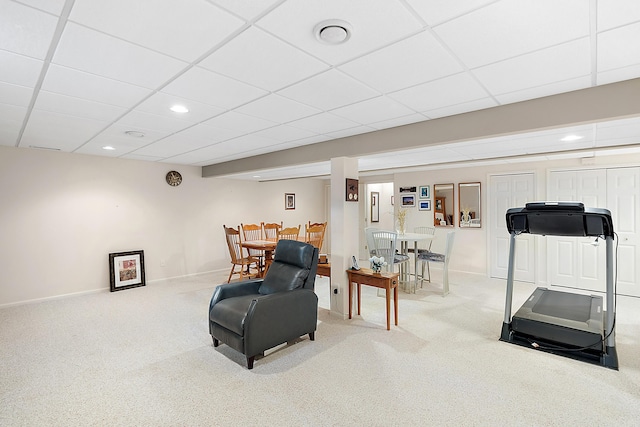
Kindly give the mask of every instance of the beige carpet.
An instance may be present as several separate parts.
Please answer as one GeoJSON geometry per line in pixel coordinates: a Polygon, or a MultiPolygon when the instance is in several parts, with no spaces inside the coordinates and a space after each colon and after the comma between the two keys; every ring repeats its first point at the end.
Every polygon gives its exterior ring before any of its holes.
{"type": "MultiPolygon", "coordinates": [[[[432,289],[423,289],[412,295],[400,292],[400,326],[385,330],[384,299],[376,296],[375,289],[364,287],[363,315],[352,320],[341,320],[328,313],[328,279],[318,278],[316,290],[321,300],[316,341],[302,340],[268,353],[248,372],[243,356],[224,345],[213,348],[207,325],[208,302],[216,284],[224,281],[224,273],[153,283],[145,287],[112,293],[105,292],[0,309],[0,426],[214,426],[223,425],[378,426],[399,425],[504,426],[640,425],[640,299],[619,297],[617,338],[620,372],[498,341],[504,306],[504,282],[462,273],[451,274],[451,294],[444,299],[432,289]]],[[[518,308],[535,286],[518,283],[513,304],[518,308]]]]}

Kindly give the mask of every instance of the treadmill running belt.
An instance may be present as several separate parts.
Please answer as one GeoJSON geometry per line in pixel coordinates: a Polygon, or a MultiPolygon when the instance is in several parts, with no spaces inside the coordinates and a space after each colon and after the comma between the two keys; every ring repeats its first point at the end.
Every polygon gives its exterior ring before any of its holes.
{"type": "Polygon", "coordinates": [[[539,314],[581,322],[585,322],[589,320],[591,315],[591,297],[587,295],[579,295],[562,292],[546,290],[540,297],[537,303],[532,307],[531,311],[539,314]]]}

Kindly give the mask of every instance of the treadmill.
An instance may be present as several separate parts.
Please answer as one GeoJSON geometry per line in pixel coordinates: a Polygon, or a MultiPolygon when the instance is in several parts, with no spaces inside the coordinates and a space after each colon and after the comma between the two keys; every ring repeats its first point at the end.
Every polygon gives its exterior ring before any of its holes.
{"type": "Polygon", "coordinates": [[[618,370],[618,360],[615,345],[615,301],[613,247],[614,232],[610,210],[600,208],[585,208],[581,202],[535,202],[526,204],[525,208],[509,208],[506,213],[506,221],[510,239],[505,311],[500,340],[618,370]],[[606,307],[602,296],[574,294],[538,287],[519,310],[511,317],[516,236],[522,233],[562,236],[592,236],[606,239],[606,307]]]}

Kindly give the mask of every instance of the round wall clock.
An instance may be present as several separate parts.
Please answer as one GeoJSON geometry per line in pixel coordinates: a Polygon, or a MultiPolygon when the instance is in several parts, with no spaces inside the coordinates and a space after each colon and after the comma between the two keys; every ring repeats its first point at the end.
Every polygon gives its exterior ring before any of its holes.
{"type": "Polygon", "coordinates": [[[171,171],[167,173],[166,178],[166,182],[171,186],[176,186],[180,185],[182,181],[182,177],[180,173],[176,171],[171,171]]]}

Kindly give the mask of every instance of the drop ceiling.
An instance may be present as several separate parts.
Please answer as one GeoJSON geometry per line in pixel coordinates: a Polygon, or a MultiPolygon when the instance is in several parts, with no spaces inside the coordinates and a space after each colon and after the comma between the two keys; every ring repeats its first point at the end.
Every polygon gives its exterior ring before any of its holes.
{"type": "MultiPolygon", "coordinates": [[[[439,118],[632,79],[640,78],[640,8],[635,0],[500,0],[469,0],[462,2],[435,0],[109,0],[0,0],[0,145],[187,165],[207,166],[439,118]],[[349,22],[352,32],[347,42],[336,46],[320,42],[313,32],[318,23],[332,18],[349,22]],[[188,107],[188,113],[175,113],[169,109],[173,104],[188,107]]],[[[522,160],[523,156],[586,156],[637,149],[640,142],[640,118],[634,118],[398,151],[390,143],[389,152],[359,156],[359,167],[364,174],[415,167],[522,160]],[[570,133],[583,138],[563,145],[557,141],[570,133]]],[[[276,179],[329,174],[327,161],[233,174],[242,179],[276,179]]]]}

